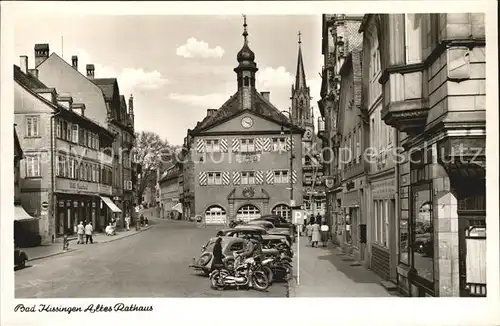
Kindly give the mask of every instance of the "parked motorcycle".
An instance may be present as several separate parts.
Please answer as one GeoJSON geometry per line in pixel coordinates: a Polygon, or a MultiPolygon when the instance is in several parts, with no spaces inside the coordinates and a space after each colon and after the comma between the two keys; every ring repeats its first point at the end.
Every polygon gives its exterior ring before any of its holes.
{"type": "MultiPolygon", "coordinates": [[[[211,272],[209,276],[212,288],[219,289],[223,289],[228,286],[236,286],[236,288],[247,286],[260,291],[265,291],[269,286],[269,281],[267,276],[263,271],[259,269],[255,259],[249,258],[243,263],[238,266],[232,271],[225,268],[219,268],[211,272]]],[[[237,254],[235,254],[235,258],[237,258],[237,254]]]]}

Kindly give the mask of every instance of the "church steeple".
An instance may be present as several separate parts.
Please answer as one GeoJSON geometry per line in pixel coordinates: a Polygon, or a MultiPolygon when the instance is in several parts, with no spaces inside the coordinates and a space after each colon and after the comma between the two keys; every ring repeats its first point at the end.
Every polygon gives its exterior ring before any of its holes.
{"type": "Polygon", "coordinates": [[[299,125],[304,126],[309,125],[313,125],[312,111],[310,107],[310,90],[306,83],[306,78],[301,47],[302,40],[301,39],[301,33],[299,30],[298,37],[298,52],[297,69],[295,79],[295,83],[292,87],[291,97],[292,103],[292,113],[294,121],[297,121],[299,125]]]}
{"type": "Polygon", "coordinates": [[[244,36],[244,42],[243,46],[237,55],[237,60],[239,64],[234,70],[237,75],[238,92],[242,109],[250,109],[252,106],[252,93],[255,88],[255,75],[258,70],[255,60],[255,55],[248,45],[248,33],[247,28],[246,15],[243,15],[244,21],[243,28],[244,26],[243,38],[244,36]]]}
{"type": "Polygon", "coordinates": [[[298,44],[299,44],[298,53],[298,57],[296,74],[295,87],[296,90],[303,88],[307,88],[305,75],[302,56],[301,45],[302,41],[301,40],[301,33],[299,30],[298,37],[299,35],[299,39],[298,44]]]}

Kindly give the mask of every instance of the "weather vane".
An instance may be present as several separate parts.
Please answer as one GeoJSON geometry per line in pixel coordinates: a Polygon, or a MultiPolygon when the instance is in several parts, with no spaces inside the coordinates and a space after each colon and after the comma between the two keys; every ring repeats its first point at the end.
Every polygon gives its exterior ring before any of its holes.
{"type": "Polygon", "coordinates": [[[298,35],[299,39],[298,43],[301,44],[301,33],[299,30],[298,35]]]}

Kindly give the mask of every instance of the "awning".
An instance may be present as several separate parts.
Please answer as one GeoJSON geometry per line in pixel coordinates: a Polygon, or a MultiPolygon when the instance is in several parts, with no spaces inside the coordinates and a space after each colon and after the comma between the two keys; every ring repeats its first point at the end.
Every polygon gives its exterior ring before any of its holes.
{"type": "Polygon", "coordinates": [[[120,213],[122,212],[113,202],[109,197],[101,196],[100,197],[111,210],[112,212],[116,213],[120,213]]]}
{"type": "Polygon", "coordinates": [[[183,203],[179,203],[175,205],[172,208],[172,210],[175,210],[181,214],[183,213],[182,204],[183,203]]]}
{"type": "Polygon", "coordinates": [[[17,221],[29,221],[36,220],[36,218],[28,214],[21,205],[14,205],[14,220],[17,221]]]}

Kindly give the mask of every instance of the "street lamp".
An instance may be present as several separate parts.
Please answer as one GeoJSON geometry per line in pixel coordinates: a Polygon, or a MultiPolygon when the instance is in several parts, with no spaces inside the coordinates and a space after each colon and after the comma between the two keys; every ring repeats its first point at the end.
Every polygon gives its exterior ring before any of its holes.
{"type": "MultiPolygon", "coordinates": [[[[292,178],[293,168],[293,160],[294,158],[292,145],[293,143],[293,138],[292,129],[290,125],[290,127],[289,132],[290,152],[290,163],[289,161],[290,167],[289,183],[290,185],[290,215],[292,211],[293,201],[293,182],[292,178]]],[[[291,126],[292,125],[292,116],[290,112],[288,111],[282,110],[281,113],[286,113],[289,115],[289,119],[290,123],[291,126]]],[[[284,135],[284,127],[282,124],[281,129],[281,135],[284,135]]]]}

